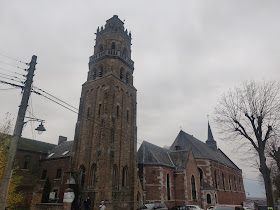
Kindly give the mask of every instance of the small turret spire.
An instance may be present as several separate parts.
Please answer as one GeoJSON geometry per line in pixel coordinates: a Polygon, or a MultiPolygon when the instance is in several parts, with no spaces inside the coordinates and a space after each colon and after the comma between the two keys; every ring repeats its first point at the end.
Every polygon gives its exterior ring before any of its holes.
{"type": "Polygon", "coordinates": [[[210,125],[209,120],[208,121],[208,139],[206,140],[206,144],[210,146],[212,149],[217,150],[217,145],[215,140],[214,139],[210,125]]]}

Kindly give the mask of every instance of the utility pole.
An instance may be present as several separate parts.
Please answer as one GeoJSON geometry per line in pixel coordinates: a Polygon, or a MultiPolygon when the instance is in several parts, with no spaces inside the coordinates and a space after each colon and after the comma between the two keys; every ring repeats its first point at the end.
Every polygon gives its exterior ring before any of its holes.
{"type": "Polygon", "coordinates": [[[9,148],[9,152],[8,156],[7,161],[3,175],[0,188],[0,210],[5,210],[8,194],[10,182],[12,177],[13,167],[15,157],[19,140],[21,136],[24,123],[24,121],[26,110],[28,105],[29,97],[31,92],[31,88],[37,59],[37,56],[33,55],[30,64],[30,68],[29,66],[27,77],[23,91],[22,99],[19,108],[17,119],[14,130],[13,136],[10,143],[9,148]]]}

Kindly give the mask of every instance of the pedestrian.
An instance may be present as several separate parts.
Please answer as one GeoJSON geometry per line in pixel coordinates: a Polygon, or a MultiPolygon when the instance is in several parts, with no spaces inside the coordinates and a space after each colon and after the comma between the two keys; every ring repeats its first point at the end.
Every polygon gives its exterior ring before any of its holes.
{"type": "Polygon", "coordinates": [[[77,210],[81,209],[81,195],[79,195],[75,201],[74,208],[75,206],[75,210],[77,210]]]}
{"type": "Polygon", "coordinates": [[[84,204],[85,210],[89,210],[91,205],[91,201],[89,197],[87,197],[87,198],[84,202],[84,204]]]}
{"type": "Polygon", "coordinates": [[[101,200],[101,205],[99,206],[100,210],[105,210],[106,208],[106,207],[103,200],[102,202],[101,200]]]}

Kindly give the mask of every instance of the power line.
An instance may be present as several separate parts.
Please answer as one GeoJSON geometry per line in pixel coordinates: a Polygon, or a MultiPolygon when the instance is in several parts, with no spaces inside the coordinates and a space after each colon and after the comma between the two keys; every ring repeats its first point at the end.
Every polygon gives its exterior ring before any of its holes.
{"type": "Polygon", "coordinates": [[[0,78],[2,78],[10,80],[16,82],[18,82],[23,84],[23,83],[11,78],[6,78],[8,77],[2,76],[0,74],[0,78]]]}
{"type": "Polygon", "coordinates": [[[0,89],[0,91],[9,90],[14,90],[18,88],[13,87],[15,88],[10,88],[0,89]]]}
{"type": "Polygon", "coordinates": [[[17,61],[26,65],[30,65],[29,64],[20,60],[13,58],[9,56],[3,55],[5,54],[0,53],[1,56],[11,59],[17,61]]]}
{"type": "Polygon", "coordinates": [[[21,69],[25,71],[27,71],[27,69],[22,68],[18,66],[11,64],[1,61],[0,62],[0,63],[4,63],[4,64],[8,65],[21,69]]]}
{"type": "Polygon", "coordinates": [[[79,110],[77,108],[67,103],[60,99],[45,91],[37,87],[33,86],[35,88],[39,90],[40,91],[41,91],[54,98],[61,102],[62,102],[67,105],[70,106],[70,107],[76,109],[74,110],[79,110]]]}
{"type": "Polygon", "coordinates": [[[19,85],[5,81],[1,80],[0,79],[0,83],[6,84],[16,87],[23,89],[25,87],[23,86],[19,85]]]}
{"type": "Polygon", "coordinates": [[[22,74],[12,71],[5,69],[0,67],[0,69],[5,71],[10,72],[15,74],[20,75],[24,77],[26,77],[26,75],[22,74]]]}
{"type": "Polygon", "coordinates": [[[31,91],[46,98],[61,106],[77,114],[79,113],[75,111],[74,111],[71,109],[60,103],[59,103],[56,101],[46,96],[41,93],[38,92],[34,90],[31,91]]]}
{"type": "Polygon", "coordinates": [[[16,78],[18,80],[22,83],[24,83],[20,80],[21,79],[15,76],[7,75],[9,74],[0,73],[1,74],[9,77],[16,78]]]}

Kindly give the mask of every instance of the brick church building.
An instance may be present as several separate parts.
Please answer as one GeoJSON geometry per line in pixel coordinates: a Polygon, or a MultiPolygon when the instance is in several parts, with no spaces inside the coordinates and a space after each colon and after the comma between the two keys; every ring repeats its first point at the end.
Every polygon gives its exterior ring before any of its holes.
{"type": "Polygon", "coordinates": [[[245,199],[245,195],[241,170],[218,148],[212,134],[210,126],[208,124],[208,137],[206,144],[181,130],[169,149],[165,149],[147,142],[143,142],[137,153],[136,98],[136,89],[133,84],[134,63],[131,59],[131,33],[124,28],[124,24],[115,14],[111,19],[107,20],[105,26],[97,29],[96,33],[96,41],[93,54],[89,60],[89,68],[87,80],[82,86],[78,118],[75,132],[74,141],[67,142],[62,136],[58,145],[52,148],[49,155],[40,162],[40,183],[37,189],[42,189],[45,180],[48,176],[58,202],[62,202],[64,190],[71,187],[75,192],[76,197],[81,196],[83,201],[87,196],[91,198],[93,209],[96,210],[103,199],[108,210],[136,209],[146,202],[161,202],[171,207],[175,205],[195,204],[205,208],[216,203],[239,204],[245,199]]]}

